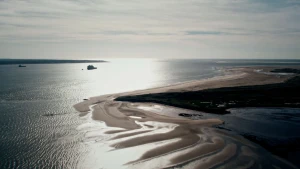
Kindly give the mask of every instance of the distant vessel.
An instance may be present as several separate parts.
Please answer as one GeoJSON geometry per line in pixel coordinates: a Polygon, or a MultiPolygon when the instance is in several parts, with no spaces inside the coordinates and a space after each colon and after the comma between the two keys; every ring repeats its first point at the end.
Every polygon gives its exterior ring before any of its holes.
{"type": "Polygon", "coordinates": [[[97,67],[95,67],[92,65],[88,65],[87,68],[87,70],[90,70],[97,69],[97,67]]]}
{"type": "Polygon", "coordinates": [[[21,65],[17,66],[20,67],[25,67],[27,66],[21,65]]]}

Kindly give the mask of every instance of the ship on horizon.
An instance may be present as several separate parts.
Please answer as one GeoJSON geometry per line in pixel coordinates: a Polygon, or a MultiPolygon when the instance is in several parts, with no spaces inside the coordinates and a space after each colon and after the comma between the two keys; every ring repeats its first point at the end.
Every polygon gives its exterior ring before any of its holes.
{"type": "Polygon", "coordinates": [[[92,65],[88,65],[87,68],[87,70],[90,70],[97,69],[97,67],[95,67],[92,65]]]}

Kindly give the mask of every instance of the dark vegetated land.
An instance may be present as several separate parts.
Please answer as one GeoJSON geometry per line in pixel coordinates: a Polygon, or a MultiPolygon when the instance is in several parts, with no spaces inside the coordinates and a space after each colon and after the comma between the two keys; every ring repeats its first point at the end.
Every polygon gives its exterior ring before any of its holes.
{"type": "Polygon", "coordinates": [[[21,64],[56,64],[73,63],[94,63],[105,62],[107,61],[99,60],[65,60],[47,59],[0,59],[0,65],[4,65],[21,64]]]}
{"type": "Polygon", "coordinates": [[[288,68],[285,68],[281,69],[275,69],[270,72],[277,73],[284,73],[282,72],[287,73],[291,73],[300,74],[300,70],[298,69],[288,68]]]}
{"type": "Polygon", "coordinates": [[[183,108],[206,112],[208,113],[223,114],[230,113],[226,110],[230,108],[251,107],[287,107],[300,108],[300,76],[297,76],[290,79],[283,83],[250,86],[230,87],[210,89],[188,92],[178,92],[166,93],[150,94],[131,96],[123,96],[116,99],[118,101],[141,102],[149,102],[163,104],[183,108]]]}

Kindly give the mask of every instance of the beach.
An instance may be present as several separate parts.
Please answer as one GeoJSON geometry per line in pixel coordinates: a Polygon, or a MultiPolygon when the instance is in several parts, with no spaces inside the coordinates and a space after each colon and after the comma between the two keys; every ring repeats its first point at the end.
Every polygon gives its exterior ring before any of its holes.
{"type": "Polygon", "coordinates": [[[216,118],[192,120],[182,117],[158,111],[154,112],[149,109],[141,108],[144,106],[152,108],[157,105],[153,103],[135,103],[115,101],[114,99],[121,96],[126,96],[159,93],[195,91],[212,88],[259,85],[281,83],[293,77],[293,75],[282,75],[266,73],[274,68],[252,67],[246,68],[232,68],[224,70],[226,75],[198,81],[193,81],[162,87],[107,95],[94,97],[73,106],[77,111],[81,112],[81,116],[89,116],[94,120],[106,123],[101,129],[101,133],[93,137],[106,136],[101,141],[110,147],[110,151],[128,151],[137,153],[136,157],[129,158],[120,165],[125,168],[138,168],[142,167],[151,168],[166,168],[178,166],[184,168],[210,168],[223,166],[225,168],[239,167],[244,168],[252,168],[271,166],[279,168],[298,168],[284,160],[276,157],[259,146],[238,135],[226,132],[212,127],[223,123],[223,121],[216,118]]]}

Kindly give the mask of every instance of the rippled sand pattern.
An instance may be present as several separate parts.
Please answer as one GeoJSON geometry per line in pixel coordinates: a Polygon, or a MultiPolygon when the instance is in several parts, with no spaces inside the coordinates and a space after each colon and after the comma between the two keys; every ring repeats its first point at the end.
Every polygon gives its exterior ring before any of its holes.
{"type": "MultiPolygon", "coordinates": [[[[90,100],[75,105],[76,109],[84,113],[91,108],[92,110],[92,119],[104,122],[106,126],[102,128],[103,132],[99,135],[90,134],[89,138],[95,141],[109,146],[111,149],[106,149],[104,154],[115,153],[115,155],[99,156],[104,162],[103,157],[107,161],[115,162],[122,161],[119,168],[134,168],[138,169],[143,168],[197,168],[206,169],[210,168],[227,169],[237,168],[241,169],[262,168],[280,168],[284,169],[291,168],[296,168],[287,162],[274,156],[262,148],[235,134],[211,127],[223,123],[221,120],[217,119],[192,120],[181,117],[169,116],[165,112],[161,114],[147,110],[140,109],[143,103],[136,104],[113,101],[113,99],[119,95],[108,95],[90,99],[90,100]]],[[[108,166],[96,166],[99,167],[105,168],[108,166]]]]}
{"type": "MultiPolygon", "coordinates": [[[[199,168],[203,169],[208,168],[263,168],[296,168],[274,157],[268,152],[237,135],[213,128],[211,126],[223,123],[218,119],[196,120],[191,120],[180,117],[175,118],[164,115],[155,114],[144,110],[138,109],[138,104],[125,103],[108,100],[106,102],[102,102],[93,106],[92,118],[103,121],[107,126],[102,136],[106,134],[106,139],[99,139],[113,149],[108,151],[122,151],[125,149],[131,149],[133,152],[135,148],[145,146],[147,150],[141,153],[138,158],[127,161],[120,167],[129,168],[199,168]],[[140,117],[142,118],[133,118],[130,116],[140,117]],[[123,129],[115,129],[117,128],[125,128],[123,129]]],[[[109,160],[117,161],[120,157],[109,160]]]]}

